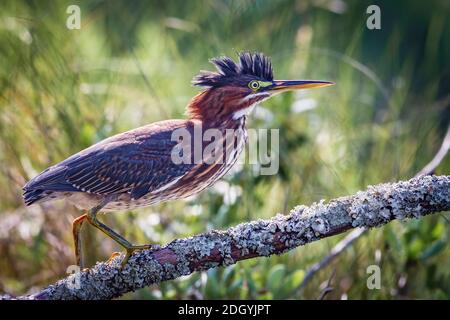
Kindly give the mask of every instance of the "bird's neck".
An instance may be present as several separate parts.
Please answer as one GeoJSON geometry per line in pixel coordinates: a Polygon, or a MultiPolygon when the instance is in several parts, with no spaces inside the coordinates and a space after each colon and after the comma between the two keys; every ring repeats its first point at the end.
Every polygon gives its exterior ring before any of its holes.
{"type": "Polygon", "coordinates": [[[242,126],[245,126],[247,112],[242,112],[240,102],[242,99],[237,93],[232,91],[228,92],[220,89],[208,89],[198,94],[192,99],[187,108],[187,112],[190,120],[202,122],[204,127],[215,128],[230,128],[230,129],[242,126]]]}
{"type": "Polygon", "coordinates": [[[202,130],[214,129],[218,129],[224,133],[228,130],[238,130],[247,131],[246,122],[247,124],[247,116],[245,115],[236,119],[232,117],[228,117],[223,119],[211,119],[200,117],[190,117],[189,121],[194,125],[198,125],[202,127],[202,130]]]}

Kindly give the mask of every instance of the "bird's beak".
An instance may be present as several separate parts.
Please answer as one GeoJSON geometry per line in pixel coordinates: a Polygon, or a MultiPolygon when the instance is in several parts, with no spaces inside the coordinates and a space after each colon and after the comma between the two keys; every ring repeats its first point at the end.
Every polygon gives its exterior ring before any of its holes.
{"type": "Polygon", "coordinates": [[[268,91],[275,93],[287,91],[292,90],[323,87],[334,85],[334,82],[315,80],[273,80],[273,85],[268,88],[268,91]]]}

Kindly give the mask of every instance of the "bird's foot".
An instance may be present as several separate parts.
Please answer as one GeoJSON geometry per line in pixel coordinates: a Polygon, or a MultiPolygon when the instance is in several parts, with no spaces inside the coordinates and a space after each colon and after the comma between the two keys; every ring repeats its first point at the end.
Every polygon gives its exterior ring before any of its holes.
{"type": "Polygon", "coordinates": [[[136,251],[150,249],[152,248],[152,245],[148,244],[146,245],[135,245],[128,247],[124,248],[126,249],[126,253],[124,258],[121,263],[123,269],[127,263],[132,254],[136,251]]]}
{"type": "Polygon", "coordinates": [[[110,257],[107,261],[107,264],[110,264],[116,257],[121,255],[121,252],[113,252],[110,257]]]}

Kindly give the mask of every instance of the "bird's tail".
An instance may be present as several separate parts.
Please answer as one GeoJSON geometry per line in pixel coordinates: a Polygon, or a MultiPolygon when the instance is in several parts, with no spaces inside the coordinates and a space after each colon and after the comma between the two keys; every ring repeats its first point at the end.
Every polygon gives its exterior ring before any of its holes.
{"type": "Polygon", "coordinates": [[[25,204],[28,206],[33,204],[33,203],[45,201],[45,199],[49,197],[51,193],[53,192],[40,189],[28,189],[24,188],[23,196],[25,204]]]}

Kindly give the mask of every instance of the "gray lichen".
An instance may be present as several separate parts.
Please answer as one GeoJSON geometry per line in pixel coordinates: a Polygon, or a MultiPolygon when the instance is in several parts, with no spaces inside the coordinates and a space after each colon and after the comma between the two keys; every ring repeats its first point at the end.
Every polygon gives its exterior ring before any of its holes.
{"type": "Polygon", "coordinates": [[[130,259],[127,265],[122,269],[119,264],[123,256],[117,257],[108,263],[100,262],[93,267],[78,274],[80,287],[74,288],[69,284],[74,283],[74,275],[68,277],[32,296],[20,297],[24,299],[110,299],[146,286],[190,274],[196,271],[232,264],[244,259],[281,253],[302,245],[357,227],[378,227],[396,219],[419,218],[427,214],[450,210],[450,176],[423,176],[406,181],[369,186],[366,191],[359,191],[355,195],[336,199],[329,202],[321,201],[310,206],[297,206],[287,215],[278,214],[270,220],[260,220],[244,223],[224,231],[213,231],[188,238],[175,240],[164,247],[137,252],[130,259]]]}

